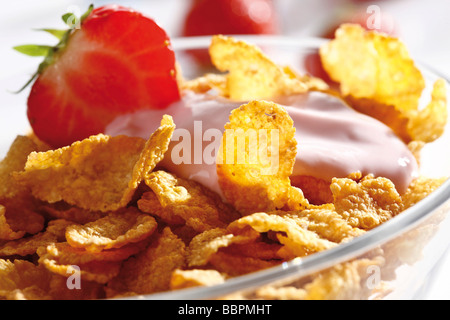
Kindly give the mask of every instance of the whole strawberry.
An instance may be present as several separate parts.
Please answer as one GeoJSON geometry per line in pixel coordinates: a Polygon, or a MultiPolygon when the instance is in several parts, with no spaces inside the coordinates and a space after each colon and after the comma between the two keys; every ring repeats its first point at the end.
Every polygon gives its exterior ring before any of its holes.
{"type": "Polygon", "coordinates": [[[129,8],[115,5],[109,5],[94,9],[91,7],[75,24],[73,15],[64,15],[63,20],[73,27],[67,31],[43,29],[58,37],[60,41],[55,47],[35,46],[20,46],[15,48],[23,53],[46,56],[40,65],[28,98],[27,113],[30,124],[37,137],[54,147],[60,147],[104,131],[105,127],[118,115],[142,109],[161,109],[180,99],[179,91],[176,79],[175,58],[168,35],[150,18],[129,8]]]}

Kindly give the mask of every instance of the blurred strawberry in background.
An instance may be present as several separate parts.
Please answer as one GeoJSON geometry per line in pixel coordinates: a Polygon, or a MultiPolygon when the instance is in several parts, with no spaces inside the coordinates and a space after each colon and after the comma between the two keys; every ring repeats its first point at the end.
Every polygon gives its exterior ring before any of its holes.
{"type": "Polygon", "coordinates": [[[369,6],[347,11],[337,16],[334,20],[331,27],[328,28],[321,36],[321,37],[329,39],[334,38],[334,33],[339,26],[344,23],[354,23],[360,25],[367,30],[372,30],[385,33],[394,36],[398,34],[398,29],[392,16],[389,14],[381,10],[381,8],[375,5],[367,5],[369,6]]]}
{"type": "Polygon", "coordinates": [[[274,34],[279,32],[279,29],[274,5],[271,0],[194,0],[187,14],[183,29],[183,36],[194,36],[218,34],[274,34]]]}
{"type": "MultiPolygon", "coordinates": [[[[280,32],[276,11],[272,0],[193,0],[191,6],[188,10],[182,29],[182,36],[199,36],[219,34],[230,35],[257,34],[276,34],[280,32]]],[[[210,66],[210,59],[207,50],[192,50],[190,52],[194,58],[204,66],[210,66]]]]}

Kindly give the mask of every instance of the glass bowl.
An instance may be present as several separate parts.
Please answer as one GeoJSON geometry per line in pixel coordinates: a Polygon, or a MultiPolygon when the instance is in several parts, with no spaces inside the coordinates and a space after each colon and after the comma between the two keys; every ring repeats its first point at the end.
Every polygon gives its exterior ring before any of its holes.
{"type": "MultiPolygon", "coordinates": [[[[447,215],[450,211],[450,179],[441,186],[425,199],[378,227],[348,242],[331,249],[283,263],[278,266],[231,279],[222,284],[209,287],[198,287],[162,293],[138,296],[139,299],[295,299],[305,285],[318,277],[339,276],[341,280],[336,281],[336,285],[321,295],[333,299],[414,299],[427,281],[431,271],[436,266],[450,244],[450,219],[447,215]],[[381,257],[384,261],[381,266],[364,262],[373,257],[381,257]],[[355,274],[355,268],[349,267],[352,263],[359,266],[355,274]],[[272,288],[270,295],[264,288],[272,288]]],[[[298,38],[275,36],[234,36],[238,38],[258,46],[279,65],[288,65],[302,74],[306,72],[304,59],[315,52],[327,40],[315,38],[298,38]]],[[[190,79],[211,72],[218,72],[204,61],[211,38],[209,36],[173,39],[172,43],[184,77],[190,79]]],[[[422,152],[421,174],[432,177],[450,177],[450,131],[447,130],[441,138],[425,147],[422,152]]],[[[445,77],[423,64],[417,63],[427,81],[427,88],[424,92],[423,104],[429,102],[431,86],[436,79],[445,77]]]]}
{"type": "MultiPolygon", "coordinates": [[[[231,279],[222,284],[209,287],[198,287],[168,292],[130,297],[126,299],[163,299],[180,300],[203,299],[295,299],[302,288],[314,279],[336,277],[333,288],[323,288],[322,297],[333,299],[414,299],[428,280],[431,271],[437,265],[450,243],[450,220],[448,216],[450,209],[450,179],[425,199],[378,227],[361,236],[328,250],[283,263],[278,266],[231,279]],[[374,257],[379,257],[384,260],[381,266],[365,262],[374,257]],[[274,289],[269,291],[263,288],[274,289]]],[[[18,72],[16,76],[0,78],[2,105],[0,112],[0,156],[3,157],[16,135],[28,133],[29,127],[26,117],[26,100],[28,89],[17,95],[9,92],[21,87],[26,80],[27,72],[18,72]]],[[[313,38],[297,38],[274,36],[237,36],[235,37],[257,45],[278,64],[290,66],[301,73],[305,72],[305,58],[314,53],[325,40],[313,38]]],[[[184,78],[191,79],[209,72],[216,72],[206,63],[200,63],[197,58],[206,55],[211,38],[207,37],[176,38],[172,41],[184,78]]],[[[447,130],[441,138],[425,147],[422,152],[421,171],[423,175],[435,177],[450,176],[450,130],[447,130]]],[[[431,85],[436,79],[445,77],[423,64],[417,63],[427,80],[427,89],[424,93],[424,104],[429,101],[431,85]]]]}

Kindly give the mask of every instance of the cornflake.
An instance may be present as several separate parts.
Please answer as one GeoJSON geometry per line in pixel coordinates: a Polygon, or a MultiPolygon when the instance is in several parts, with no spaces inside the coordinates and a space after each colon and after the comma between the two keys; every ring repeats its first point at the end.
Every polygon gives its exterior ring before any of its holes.
{"type": "Polygon", "coordinates": [[[372,31],[366,31],[361,26],[352,24],[343,24],[336,32],[335,39],[320,48],[321,60],[325,69],[332,79],[340,84],[340,94],[356,109],[385,122],[401,137],[407,142],[413,140],[431,142],[441,136],[444,130],[447,120],[446,94],[445,83],[443,79],[436,80],[433,89],[431,101],[424,109],[419,109],[419,101],[425,88],[425,79],[410,56],[404,44],[396,38],[372,31]]]}
{"type": "Polygon", "coordinates": [[[89,210],[112,211],[125,207],[131,200],[134,192],[140,183],[162,158],[167,149],[175,127],[170,116],[164,116],[160,127],[155,131],[147,142],[140,138],[122,136],[112,137],[101,134],[74,143],[70,146],[41,153],[32,152],[29,156],[24,171],[17,174],[16,179],[31,189],[33,196],[43,201],[54,203],[62,200],[72,205],[89,210]]]}

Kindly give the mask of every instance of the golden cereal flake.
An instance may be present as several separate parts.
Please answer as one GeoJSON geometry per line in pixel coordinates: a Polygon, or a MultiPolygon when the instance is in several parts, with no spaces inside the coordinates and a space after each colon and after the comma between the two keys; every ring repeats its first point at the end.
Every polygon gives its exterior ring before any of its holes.
{"type": "Polygon", "coordinates": [[[280,215],[275,212],[271,213],[267,213],[259,212],[243,217],[229,225],[228,230],[237,235],[248,226],[260,233],[265,233],[270,231],[277,232],[277,237],[280,242],[281,243],[286,246],[289,251],[296,256],[304,256],[305,254],[322,251],[336,246],[336,243],[321,238],[314,232],[303,228],[293,219],[288,216],[284,216],[280,215]]]}
{"type": "Polygon", "coordinates": [[[187,252],[187,262],[189,267],[197,266],[197,267],[206,265],[212,256],[218,252],[220,248],[226,247],[236,243],[247,244],[253,241],[258,237],[258,233],[248,233],[236,236],[224,229],[217,228],[202,232],[193,238],[188,247],[187,252]]]}
{"type": "Polygon", "coordinates": [[[70,146],[46,152],[38,153],[34,152],[29,155],[24,171],[16,175],[17,179],[26,186],[30,187],[33,195],[39,199],[52,203],[64,200],[69,204],[94,211],[113,211],[126,206],[132,198],[134,192],[140,183],[162,158],[167,149],[175,127],[170,116],[164,116],[160,126],[152,135],[147,142],[140,138],[121,136],[112,137],[101,134],[74,143],[70,146]]]}
{"type": "Polygon", "coordinates": [[[8,260],[0,259],[0,299],[15,300],[23,300],[28,299],[33,300],[43,300],[51,298],[48,293],[48,286],[52,275],[44,268],[36,265],[28,261],[15,259],[14,261],[8,260]]]}
{"type": "Polygon", "coordinates": [[[183,179],[164,171],[155,171],[150,174],[145,181],[153,192],[145,193],[138,202],[138,206],[141,210],[155,215],[159,217],[165,222],[177,224],[185,224],[190,227],[199,232],[218,227],[225,227],[228,221],[233,220],[238,214],[230,207],[224,204],[220,196],[214,193],[195,181],[183,179]]]}
{"type": "Polygon", "coordinates": [[[224,283],[226,279],[224,275],[215,270],[208,270],[198,269],[188,270],[184,270],[176,269],[172,274],[170,285],[170,290],[175,290],[193,287],[202,286],[210,286],[219,284],[224,283]]]}
{"type": "Polygon", "coordinates": [[[138,294],[147,294],[169,290],[172,273],[176,270],[185,267],[185,245],[183,241],[173,234],[169,227],[166,227],[146,249],[135,256],[130,258],[124,262],[119,275],[115,278],[108,282],[106,290],[109,297],[121,295],[131,292],[138,294]]]}
{"type": "Polygon", "coordinates": [[[263,101],[252,101],[232,111],[229,121],[225,126],[225,131],[223,135],[216,163],[219,185],[226,199],[243,215],[261,211],[270,211],[281,208],[287,205],[292,194],[292,189],[289,177],[291,176],[297,151],[297,142],[295,138],[295,129],[292,121],[285,109],[275,103],[263,101]]]}
{"type": "Polygon", "coordinates": [[[75,224],[68,227],[66,231],[66,238],[68,243],[72,246],[78,248],[83,248],[89,251],[95,252],[99,252],[106,249],[116,248],[120,248],[128,244],[139,242],[150,236],[155,230],[157,226],[156,220],[152,217],[139,211],[138,208],[130,207],[110,213],[106,216],[95,221],[81,225],[75,224]]]}
{"type": "Polygon", "coordinates": [[[213,36],[209,50],[212,62],[221,71],[229,71],[226,80],[226,96],[234,100],[243,101],[253,99],[269,99],[277,96],[298,93],[305,93],[308,89],[308,85],[287,73],[270,59],[257,47],[230,37],[219,35],[213,36]]]}
{"type": "Polygon", "coordinates": [[[388,179],[381,177],[376,178],[372,175],[368,175],[358,182],[347,178],[334,178],[330,187],[333,194],[336,211],[353,227],[364,229],[371,229],[390,219],[401,212],[403,208],[402,198],[398,193],[393,183],[388,179]]]}

